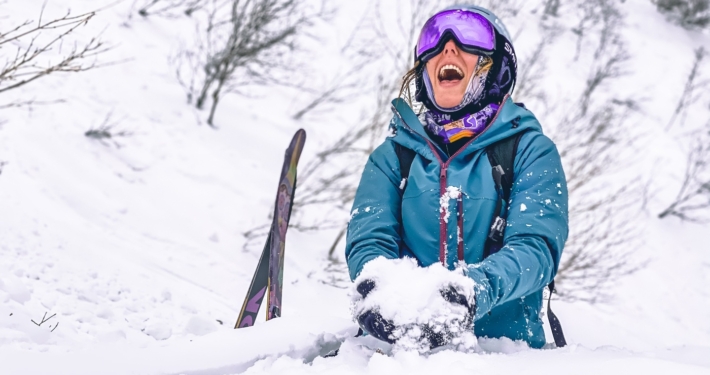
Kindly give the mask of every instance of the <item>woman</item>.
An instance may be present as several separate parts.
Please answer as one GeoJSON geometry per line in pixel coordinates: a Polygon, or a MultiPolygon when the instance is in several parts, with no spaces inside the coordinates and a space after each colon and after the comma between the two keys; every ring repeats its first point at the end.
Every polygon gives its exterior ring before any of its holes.
{"type": "MultiPolygon", "coordinates": [[[[568,233],[567,188],[559,154],[553,142],[542,134],[541,126],[532,113],[511,99],[516,77],[516,57],[508,33],[502,23],[488,10],[473,5],[446,9],[436,14],[424,24],[416,47],[414,68],[405,76],[402,92],[407,93],[411,79],[416,81],[415,99],[427,109],[417,118],[401,99],[393,101],[395,115],[391,123],[392,135],[370,155],[358,188],[348,229],[346,256],[350,273],[364,299],[373,288],[388,288],[369,280],[356,280],[366,263],[378,257],[390,259],[414,257],[422,268],[439,262],[451,270],[461,270],[476,283],[473,291],[449,290],[441,292],[446,301],[466,306],[468,315],[460,320],[472,323],[475,336],[523,340],[536,349],[546,343],[540,317],[543,289],[553,280],[568,233]],[[507,175],[495,168],[489,154],[493,146],[507,139],[515,139],[512,169],[507,175]],[[497,181],[513,173],[509,197],[497,181]],[[410,153],[411,165],[407,168],[402,153],[410,153]],[[497,227],[500,243],[495,243],[497,227]]],[[[398,328],[375,308],[359,315],[357,319],[364,331],[382,340],[392,342],[397,339],[391,333],[398,328]]],[[[429,334],[431,346],[446,344],[448,337],[429,334]]]]}

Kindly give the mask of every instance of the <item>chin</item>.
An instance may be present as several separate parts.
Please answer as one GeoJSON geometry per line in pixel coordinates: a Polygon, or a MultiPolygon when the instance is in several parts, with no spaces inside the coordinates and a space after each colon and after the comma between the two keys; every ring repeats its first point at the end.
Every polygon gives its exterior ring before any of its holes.
{"type": "Polygon", "coordinates": [[[459,99],[452,98],[454,99],[448,99],[438,100],[436,101],[438,106],[442,108],[451,108],[455,107],[461,103],[462,99],[463,98],[457,98],[459,99]]]}

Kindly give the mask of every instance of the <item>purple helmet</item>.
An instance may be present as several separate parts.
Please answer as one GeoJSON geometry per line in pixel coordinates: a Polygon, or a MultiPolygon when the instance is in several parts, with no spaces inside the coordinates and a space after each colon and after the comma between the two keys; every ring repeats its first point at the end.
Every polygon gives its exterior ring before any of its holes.
{"type": "Polygon", "coordinates": [[[416,100],[423,103],[426,107],[431,109],[435,108],[445,112],[453,112],[454,117],[458,112],[467,113],[472,113],[493,102],[499,103],[506,94],[512,93],[517,75],[517,59],[507,30],[501,21],[490,11],[482,7],[461,5],[448,8],[441,11],[432,16],[424,25],[418,39],[414,54],[414,62],[419,62],[416,83],[416,100]],[[449,40],[453,40],[464,52],[488,56],[493,59],[493,66],[486,79],[483,99],[479,101],[453,111],[438,107],[433,99],[433,94],[428,92],[427,86],[423,81],[423,73],[425,65],[428,60],[442,51],[445,45],[449,40]]]}

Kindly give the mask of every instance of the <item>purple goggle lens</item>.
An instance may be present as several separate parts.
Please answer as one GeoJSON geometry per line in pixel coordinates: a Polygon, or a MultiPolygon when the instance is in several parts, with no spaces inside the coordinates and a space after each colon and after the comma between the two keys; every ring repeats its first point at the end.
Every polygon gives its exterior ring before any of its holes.
{"type": "Polygon", "coordinates": [[[437,14],[430,18],[423,27],[419,37],[416,49],[416,57],[423,60],[423,56],[436,50],[443,36],[448,33],[452,33],[464,49],[469,48],[474,51],[491,52],[495,49],[495,35],[493,27],[484,16],[471,11],[455,9],[445,11],[437,14]]]}

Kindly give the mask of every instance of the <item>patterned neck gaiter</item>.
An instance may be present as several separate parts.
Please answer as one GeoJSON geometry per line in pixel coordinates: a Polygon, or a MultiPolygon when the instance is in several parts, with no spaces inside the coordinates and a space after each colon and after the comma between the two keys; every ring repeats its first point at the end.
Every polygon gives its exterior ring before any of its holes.
{"type": "Polygon", "coordinates": [[[496,114],[500,106],[495,103],[491,103],[479,111],[471,114],[466,115],[461,119],[454,121],[451,120],[451,115],[434,110],[430,110],[420,115],[420,120],[430,132],[441,137],[444,143],[451,143],[463,138],[472,137],[480,133],[485,129],[496,114]]]}

